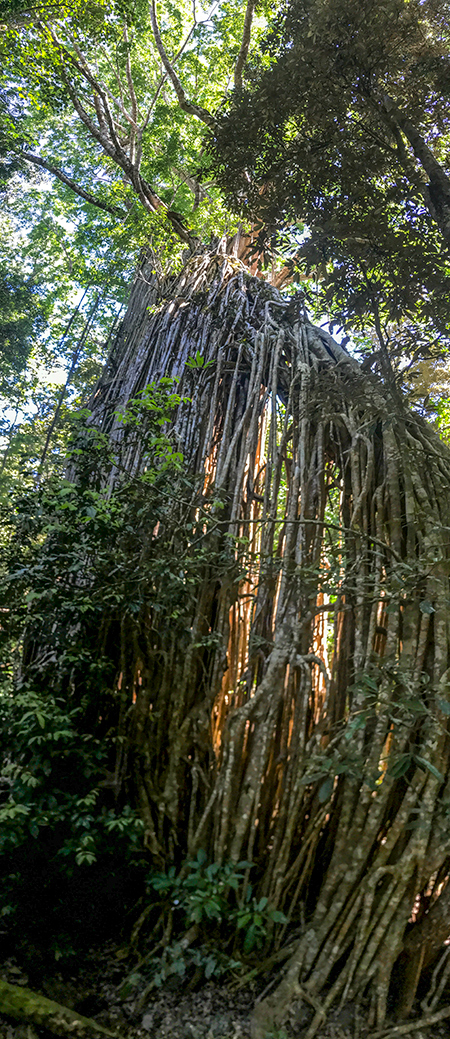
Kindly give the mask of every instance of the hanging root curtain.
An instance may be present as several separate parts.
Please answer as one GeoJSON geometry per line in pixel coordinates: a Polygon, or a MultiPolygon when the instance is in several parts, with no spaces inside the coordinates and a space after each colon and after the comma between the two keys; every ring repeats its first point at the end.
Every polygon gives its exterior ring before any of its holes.
{"type": "Polygon", "coordinates": [[[165,574],[157,569],[158,551],[171,553],[192,585],[178,619],[168,619],[150,596],[130,622],[111,617],[121,701],[121,758],[124,780],[134,785],[155,863],[181,862],[202,847],[212,861],[251,860],[259,894],[287,915],[289,924],[274,927],[274,948],[289,938],[292,953],[275,991],[259,1004],[255,1017],[255,1035],[278,1020],[289,998],[302,993],[318,1009],[307,1037],[313,1037],[333,1001],[369,997],[372,1024],[383,1024],[389,991],[394,994],[398,1011],[407,1016],[419,982],[436,960],[450,929],[449,633],[450,453],[422,419],[398,403],[376,377],[363,374],[355,360],[273,287],[249,275],[237,258],[220,252],[192,258],[178,278],[160,279],[149,261],[139,271],[129,309],[93,403],[92,421],[119,443],[128,473],[146,464],[136,437],[129,446],[116,413],[149,384],[176,375],[181,399],[170,432],[193,482],[168,505],[165,523],[148,532],[148,549],[162,594],[165,574]]]}

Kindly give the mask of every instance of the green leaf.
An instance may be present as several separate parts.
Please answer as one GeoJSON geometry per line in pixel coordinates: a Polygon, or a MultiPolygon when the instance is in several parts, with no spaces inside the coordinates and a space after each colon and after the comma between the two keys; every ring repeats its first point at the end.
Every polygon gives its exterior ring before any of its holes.
{"type": "Polygon", "coordinates": [[[428,770],[435,778],[441,782],[444,782],[444,777],[432,763],[420,756],[416,755],[415,754],[414,759],[415,763],[423,770],[428,770]]]}
{"type": "Polygon", "coordinates": [[[402,754],[388,769],[388,774],[394,779],[399,778],[405,775],[411,766],[413,758],[411,754],[402,754]]]}
{"type": "Polygon", "coordinates": [[[250,912],[238,917],[237,926],[238,929],[241,929],[247,926],[247,924],[252,920],[252,915],[250,912]]]}
{"type": "Polygon", "coordinates": [[[322,804],[326,802],[330,797],[333,791],[334,787],[334,776],[330,775],[324,780],[319,788],[318,795],[319,802],[322,804]]]}
{"type": "Polygon", "coordinates": [[[427,599],[420,601],[419,608],[422,613],[426,615],[430,615],[434,613],[435,609],[431,602],[427,599]]]}
{"type": "Polygon", "coordinates": [[[351,718],[347,725],[344,736],[347,741],[350,741],[355,733],[360,729],[364,727],[366,720],[368,712],[364,711],[351,718]]]}
{"type": "Polygon", "coordinates": [[[207,959],[205,969],[205,976],[208,980],[213,975],[217,964],[217,962],[215,958],[210,955],[207,959]]]}
{"type": "Polygon", "coordinates": [[[287,922],[287,918],[283,912],[278,910],[272,910],[270,913],[270,919],[275,923],[279,923],[283,924],[287,922]]]}
{"type": "Polygon", "coordinates": [[[246,933],[244,940],[244,946],[243,944],[244,952],[246,953],[250,952],[253,948],[255,944],[257,935],[257,929],[255,925],[251,924],[246,933]]]}

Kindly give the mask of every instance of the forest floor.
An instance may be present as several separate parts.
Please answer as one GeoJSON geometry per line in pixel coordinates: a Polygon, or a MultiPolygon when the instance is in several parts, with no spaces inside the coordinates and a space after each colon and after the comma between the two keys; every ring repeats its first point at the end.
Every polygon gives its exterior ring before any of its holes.
{"type": "MultiPolygon", "coordinates": [[[[142,990],[134,989],[124,996],[123,983],[127,972],[116,947],[109,945],[89,952],[77,969],[48,964],[44,974],[42,961],[35,971],[30,960],[25,969],[11,957],[0,965],[0,977],[11,984],[25,986],[94,1020],[117,1034],[118,1039],[250,1039],[250,1017],[258,990],[256,986],[247,986],[236,990],[236,983],[228,984],[223,981],[205,982],[192,991],[182,979],[143,997],[142,990]]],[[[364,1010],[351,1003],[331,1014],[315,1039],[370,1039],[376,1032],[367,1026],[364,1010]]],[[[386,1039],[438,1039],[450,1039],[450,1021],[445,1021],[425,1029],[413,1017],[406,1033],[405,1025],[386,1027],[386,1039]]],[[[288,1018],[281,1029],[272,1033],[272,1039],[304,1039],[313,1013],[303,1002],[292,1003],[288,1018]]],[[[23,1022],[17,1023],[0,1014],[0,1039],[50,1039],[49,1032],[23,1022]]]]}

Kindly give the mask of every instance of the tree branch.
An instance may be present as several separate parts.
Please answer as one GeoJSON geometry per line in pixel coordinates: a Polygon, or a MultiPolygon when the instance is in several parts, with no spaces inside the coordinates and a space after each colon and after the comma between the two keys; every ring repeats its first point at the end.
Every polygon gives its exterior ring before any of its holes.
{"type": "Polygon", "coordinates": [[[435,219],[447,242],[450,242],[450,179],[436,158],[423,137],[405,113],[400,110],[390,96],[385,93],[382,100],[385,112],[394,120],[407,139],[413,151],[416,158],[428,176],[430,181],[429,185],[424,185],[424,197],[431,215],[435,219]]]}
{"type": "Polygon", "coordinates": [[[164,67],[174,88],[179,104],[183,111],[196,117],[209,126],[214,126],[215,121],[213,117],[206,109],[192,102],[188,101],[181,83],[172,65],[169,60],[161,39],[156,14],[156,5],[155,0],[151,0],[150,7],[150,16],[154,39],[164,67]]]}
{"type": "Polygon", "coordinates": [[[98,199],[79,185],[71,178],[60,169],[44,158],[31,152],[20,152],[20,157],[39,167],[44,169],[53,175],[72,190],[76,194],[84,200],[105,212],[122,219],[127,213],[117,207],[108,205],[98,199]]]}
{"type": "Polygon", "coordinates": [[[431,180],[435,181],[444,190],[450,195],[450,180],[440,164],[438,162],[422,136],[406,114],[401,111],[389,95],[385,94],[383,97],[384,106],[389,115],[393,116],[398,125],[404,132],[413,150],[416,157],[431,180]]]}
{"type": "MultiPolygon", "coordinates": [[[[168,74],[166,71],[161,77],[155,92],[146,112],[144,120],[138,131],[139,146],[141,146],[142,138],[144,132],[147,128],[152,110],[157,100],[161,90],[168,78],[168,74]]],[[[183,53],[192,35],[197,23],[195,22],[185,38],[172,62],[172,67],[183,53]]]]}
{"type": "MultiPolygon", "coordinates": [[[[153,97],[149,105],[142,125],[139,130],[140,140],[149,123],[151,112],[157,100],[161,90],[168,77],[168,73],[166,71],[160,79],[153,97]]],[[[194,20],[194,24],[189,31],[172,61],[172,68],[184,51],[190,39],[197,24],[194,20]]]]}
{"type": "Polygon", "coordinates": [[[99,127],[90,119],[80,102],[74,89],[67,75],[63,71],[63,77],[76,111],[93,136],[100,144],[105,152],[123,171],[147,211],[156,212],[165,212],[175,231],[182,240],[191,247],[192,239],[189,233],[185,228],[181,219],[176,213],[170,212],[166,206],[140,174],[139,170],[131,161],[129,157],[118,141],[116,135],[114,143],[107,135],[108,128],[103,117],[100,104],[101,98],[100,93],[94,93],[99,127]]]}
{"type": "Polygon", "coordinates": [[[93,137],[101,146],[104,151],[123,171],[147,211],[165,213],[173,228],[180,238],[191,247],[193,243],[192,237],[184,225],[182,218],[177,212],[170,211],[139,172],[139,163],[133,162],[121,144],[116,131],[116,125],[113,114],[109,105],[104,86],[95,76],[81,51],[77,48],[79,55],[79,60],[64,46],[53,31],[46,29],[61,57],[87,81],[93,92],[93,99],[98,125],[89,116],[80,100],[74,85],[71,81],[63,60],[61,67],[61,75],[76,112],[93,137]]]}
{"type": "Polygon", "coordinates": [[[129,39],[127,27],[125,23],[124,28],[124,41],[127,47],[126,62],[126,71],[131,107],[131,115],[135,125],[137,127],[138,115],[138,106],[132,73],[130,53],[131,42],[129,39]]]}
{"type": "Polygon", "coordinates": [[[73,353],[70,366],[64,384],[61,388],[58,398],[54,414],[49,426],[40,460],[38,473],[41,474],[48,451],[51,439],[59,417],[67,389],[77,366],[81,351],[85,343],[99,305],[100,297],[100,293],[98,293],[82,331],[73,353]]]}
{"type": "Polygon", "coordinates": [[[234,85],[235,89],[242,89],[242,73],[247,59],[251,36],[251,29],[253,17],[256,5],[256,0],[247,0],[247,5],[245,15],[243,33],[241,45],[234,71],[234,85]]]}

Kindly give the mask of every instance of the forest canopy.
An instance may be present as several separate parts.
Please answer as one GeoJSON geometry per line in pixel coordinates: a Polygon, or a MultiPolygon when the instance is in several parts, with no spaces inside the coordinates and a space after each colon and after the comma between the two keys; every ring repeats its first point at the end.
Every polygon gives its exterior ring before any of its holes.
{"type": "Polygon", "coordinates": [[[228,113],[218,115],[213,147],[219,178],[234,206],[264,222],[264,236],[289,236],[289,227],[299,221],[309,228],[295,255],[295,262],[309,272],[317,271],[325,310],[338,314],[340,321],[357,326],[378,312],[381,320],[399,322],[404,318],[425,321],[445,340],[448,323],[448,241],[450,186],[448,175],[449,62],[448,11],[445,4],[390,2],[385,4],[348,2],[320,3],[307,1],[283,7],[264,40],[265,68],[257,64],[249,69],[246,90],[234,96],[228,113]]]}

